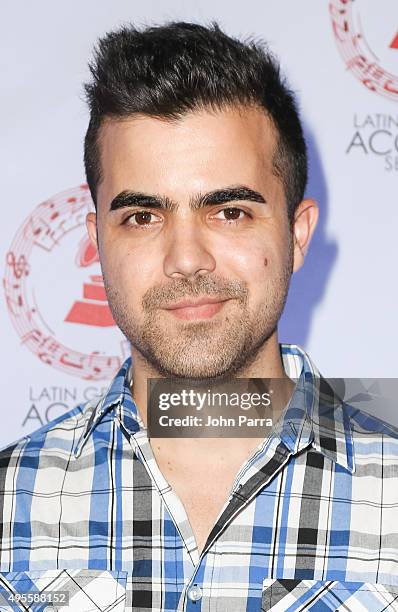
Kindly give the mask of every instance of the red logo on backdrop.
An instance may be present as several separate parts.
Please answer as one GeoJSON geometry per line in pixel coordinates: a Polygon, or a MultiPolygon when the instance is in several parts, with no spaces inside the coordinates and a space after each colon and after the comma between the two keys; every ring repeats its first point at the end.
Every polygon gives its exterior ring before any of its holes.
{"type": "Polygon", "coordinates": [[[392,16],[391,20],[386,19],[381,2],[375,2],[365,6],[359,0],[331,0],[329,5],[334,35],[340,52],[348,69],[358,80],[370,90],[390,99],[398,102],[398,41],[397,20],[392,16]],[[373,23],[373,18],[381,15],[383,22],[380,27],[373,23]],[[374,16],[370,11],[379,11],[374,16]]]}
{"type": "MultiPolygon", "coordinates": [[[[115,324],[107,302],[102,276],[95,268],[99,268],[98,252],[85,233],[86,213],[94,209],[87,185],[82,186],[60,193],[39,205],[18,230],[6,258],[6,268],[3,282],[6,302],[11,319],[23,343],[45,363],[63,372],[89,380],[111,379],[121,364],[121,355],[109,355],[97,350],[86,353],[67,346],[66,342],[75,334],[75,339],[86,345],[92,341],[98,344],[100,331],[111,327],[110,333],[115,334],[115,324]],[[82,274],[82,280],[77,278],[78,286],[72,286],[77,295],[71,295],[71,286],[77,283],[67,283],[68,277],[73,276],[73,256],[69,262],[71,250],[75,253],[75,277],[82,274]],[[75,236],[80,233],[80,242],[75,236]],[[90,273],[93,268],[96,273],[90,273]]],[[[126,343],[122,341],[122,353],[126,343]]]]}
{"type": "MultiPolygon", "coordinates": [[[[111,326],[115,325],[111,312],[108,305],[104,287],[103,280],[101,275],[90,275],[90,283],[84,283],[82,300],[75,301],[65,319],[65,321],[100,327],[105,326],[111,326]]],[[[83,268],[88,267],[95,263],[99,262],[98,252],[91,242],[87,235],[80,242],[76,259],[76,266],[83,268]]]]}

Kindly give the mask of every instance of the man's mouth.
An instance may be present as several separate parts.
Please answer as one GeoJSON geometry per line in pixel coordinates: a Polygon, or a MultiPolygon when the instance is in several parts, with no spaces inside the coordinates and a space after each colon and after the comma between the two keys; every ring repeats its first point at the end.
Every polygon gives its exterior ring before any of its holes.
{"type": "Polygon", "coordinates": [[[198,299],[184,299],[163,308],[175,317],[182,320],[205,319],[211,318],[221,310],[226,302],[230,300],[230,298],[221,298],[206,296],[198,299]]]}

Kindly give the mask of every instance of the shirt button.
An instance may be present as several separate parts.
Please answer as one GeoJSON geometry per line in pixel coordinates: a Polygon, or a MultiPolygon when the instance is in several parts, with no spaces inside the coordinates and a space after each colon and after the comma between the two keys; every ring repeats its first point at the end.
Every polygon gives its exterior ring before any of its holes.
{"type": "Polygon", "coordinates": [[[197,585],[193,585],[188,591],[188,596],[191,601],[197,601],[201,599],[202,597],[202,592],[201,588],[197,585]]]}

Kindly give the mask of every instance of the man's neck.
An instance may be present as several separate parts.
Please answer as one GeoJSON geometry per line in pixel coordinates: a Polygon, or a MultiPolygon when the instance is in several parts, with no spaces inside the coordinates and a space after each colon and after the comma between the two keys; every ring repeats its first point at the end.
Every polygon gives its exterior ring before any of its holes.
{"type": "MultiPolygon", "coordinates": [[[[259,351],[253,363],[242,369],[236,374],[236,378],[252,378],[275,379],[284,381],[284,385],[280,386],[280,396],[275,403],[273,413],[274,422],[278,418],[289,400],[293,391],[294,385],[287,376],[284,369],[279,347],[277,333],[276,330],[259,351]]],[[[147,380],[151,378],[163,378],[155,368],[132,346],[132,394],[141,418],[147,428],[147,380]]]]}

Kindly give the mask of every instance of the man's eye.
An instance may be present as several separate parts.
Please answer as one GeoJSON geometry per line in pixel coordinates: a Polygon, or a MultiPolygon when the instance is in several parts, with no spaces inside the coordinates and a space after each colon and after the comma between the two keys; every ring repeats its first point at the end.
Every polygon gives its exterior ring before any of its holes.
{"type": "Polygon", "coordinates": [[[148,211],[138,211],[125,219],[123,223],[128,225],[139,226],[146,226],[151,225],[156,222],[157,218],[154,214],[148,211]]]}
{"type": "Polygon", "coordinates": [[[215,216],[221,215],[223,216],[217,218],[221,218],[221,220],[230,221],[235,221],[243,219],[247,214],[245,211],[239,208],[235,207],[229,207],[223,209],[219,211],[218,212],[215,216]]]}

